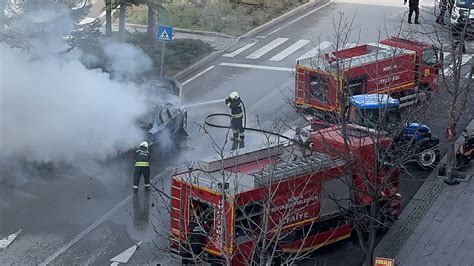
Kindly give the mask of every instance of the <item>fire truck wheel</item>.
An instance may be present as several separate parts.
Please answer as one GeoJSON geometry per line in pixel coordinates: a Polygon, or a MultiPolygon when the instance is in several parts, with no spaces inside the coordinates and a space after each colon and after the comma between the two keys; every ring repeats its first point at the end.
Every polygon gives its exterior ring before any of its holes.
{"type": "Polygon", "coordinates": [[[440,159],[440,154],[438,149],[431,147],[420,152],[417,158],[417,161],[419,169],[427,171],[427,170],[431,170],[435,168],[438,164],[440,159]]]}

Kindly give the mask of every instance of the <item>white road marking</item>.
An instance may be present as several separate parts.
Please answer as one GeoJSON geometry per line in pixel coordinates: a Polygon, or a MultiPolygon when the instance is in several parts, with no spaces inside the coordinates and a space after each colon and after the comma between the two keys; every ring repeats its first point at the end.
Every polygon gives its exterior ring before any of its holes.
{"type": "Polygon", "coordinates": [[[22,231],[22,229],[21,229],[16,232],[3,239],[0,240],[0,249],[3,249],[9,246],[17,237],[22,231]]]}
{"type": "Polygon", "coordinates": [[[324,51],[324,50],[332,45],[331,42],[327,41],[324,41],[319,44],[319,45],[308,52],[299,57],[297,60],[300,60],[313,57],[317,55],[320,51],[324,51]]]}
{"type": "Polygon", "coordinates": [[[227,63],[223,62],[223,63],[218,64],[222,66],[227,66],[243,68],[258,69],[267,70],[271,70],[288,72],[292,72],[295,70],[292,68],[282,67],[278,67],[259,65],[246,64],[232,63],[227,63]]]}
{"type": "Polygon", "coordinates": [[[200,72],[194,76],[187,80],[182,83],[183,86],[194,80],[205,73],[214,68],[216,66],[211,66],[209,67],[204,70],[200,72]]]}
{"type": "Polygon", "coordinates": [[[87,24],[92,22],[98,18],[87,17],[83,19],[82,19],[79,24],[80,25],[87,24]]]}
{"type": "MultiPolygon", "coordinates": [[[[463,54],[461,60],[461,66],[467,63],[472,57],[471,55],[463,54]]],[[[453,64],[452,64],[443,70],[445,76],[450,75],[452,74],[453,70],[452,68],[454,67],[453,64]]]]}
{"type": "Polygon", "coordinates": [[[268,44],[259,49],[248,56],[245,58],[252,59],[257,59],[259,58],[273,49],[277,47],[287,41],[290,38],[277,38],[268,44]]]}
{"type": "Polygon", "coordinates": [[[279,31],[288,26],[293,24],[302,19],[320,10],[331,4],[332,4],[333,1],[329,1],[329,2],[301,16],[300,16],[297,18],[278,28],[274,30],[267,35],[268,36],[279,31]]]}
{"type": "Polygon", "coordinates": [[[126,198],[114,207],[92,224],[84,230],[71,240],[64,245],[58,250],[53,254],[47,258],[41,263],[38,265],[45,266],[51,263],[51,262],[73,245],[77,242],[83,237],[111,216],[119,209],[129,202],[132,199],[133,195],[133,193],[126,198]]]}
{"type": "Polygon", "coordinates": [[[249,43],[238,49],[233,52],[224,54],[223,57],[234,57],[239,54],[256,44],[256,42],[251,42],[253,43],[249,43]]]}
{"type": "Polygon", "coordinates": [[[443,59],[444,59],[450,55],[452,53],[448,52],[443,52],[443,59]]]}
{"type": "Polygon", "coordinates": [[[129,260],[133,255],[139,246],[141,245],[142,241],[139,242],[116,256],[114,258],[110,259],[111,262],[118,263],[127,263],[129,260]]]}
{"type": "Polygon", "coordinates": [[[309,40],[305,40],[303,39],[298,41],[286,49],[282,51],[276,55],[269,59],[272,61],[280,61],[287,57],[301,48],[310,42],[309,40]]]}

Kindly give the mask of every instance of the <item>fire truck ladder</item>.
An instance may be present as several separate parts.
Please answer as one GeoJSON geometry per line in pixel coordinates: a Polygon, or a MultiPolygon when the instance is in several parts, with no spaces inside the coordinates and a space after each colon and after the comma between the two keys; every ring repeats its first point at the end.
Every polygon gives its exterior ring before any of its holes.
{"type": "Polygon", "coordinates": [[[182,202],[183,192],[183,186],[175,179],[172,180],[171,195],[171,219],[170,223],[171,231],[170,239],[171,243],[170,246],[171,252],[180,255],[180,249],[181,245],[180,240],[183,235],[182,213],[181,211],[184,207],[182,202]]]}
{"type": "Polygon", "coordinates": [[[317,153],[309,158],[304,158],[304,159],[280,165],[274,166],[263,171],[252,174],[258,181],[261,184],[267,182],[269,177],[275,180],[279,180],[296,176],[307,173],[312,172],[331,167],[337,165],[341,165],[342,161],[338,159],[334,160],[327,155],[321,153],[317,153]]]}

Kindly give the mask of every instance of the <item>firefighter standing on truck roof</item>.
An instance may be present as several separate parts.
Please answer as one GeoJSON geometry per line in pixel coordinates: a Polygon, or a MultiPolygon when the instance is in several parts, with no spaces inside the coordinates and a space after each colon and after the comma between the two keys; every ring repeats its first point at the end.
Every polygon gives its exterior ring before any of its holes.
{"type": "Polygon", "coordinates": [[[231,125],[233,132],[233,136],[232,140],[239,142],[243,141],[244,137],[244,134],[243,119],[245,115],[242,101],[237,92],[231,92],[228,97],[225,101],[226,105],[231,109],[231,125]]]}
{"type": "Polygon", "coordinates": [[[135,167],[134,171],[133,190],[134,194],[138,192],[139,184],[141,176],[143,175],[145,183],[145,190],[148,191],[151,189],[150,184],[150,168],[149,164],[150,160],[150,154],[148,150],[148,142],[144,141],[140,143],[140,146],[135,155],[135,167]]]}

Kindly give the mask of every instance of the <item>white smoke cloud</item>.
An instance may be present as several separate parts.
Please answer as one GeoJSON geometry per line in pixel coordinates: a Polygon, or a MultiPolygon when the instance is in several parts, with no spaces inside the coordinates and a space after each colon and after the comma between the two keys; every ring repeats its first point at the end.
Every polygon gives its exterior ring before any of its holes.
{"type": "Polygon", "coordinates": [[[119,51],[110,53],[111,66],[115,74],[120,78],[120,82],[111,79],[109,75],[97,69],[93,70],[88,69],[80,62],[78,53],[61,56],[59,52],[64,51],[66,46],[62,38],[70,29],[70,20],[65,14],[59,16],[57,12],[41,13],[41,23],[45,22],[42,40],[32,41],[28,49],[14,48],[0,43],[0,157],[20,157],[32,160],[74,161],[78,158],[103,159],[114,155],[119,151],[126,151],[137,145],[143,138],[143,133],[136,122],[137,118],[146,112],[145,98],[134,84],[124,80],[149,69],[152,61],[139,49],[125,44],[111,44],[105,48],[119,51]],[[125,69],[126,65],[131,66],[129,70],[125,69]],[[54,25],[50,23],[53,18],[54,25]]]}
{"type": "Polygon", "coordinates": [[[110,80],[108,75],[98,70],[88,70],[74,57],[68,59],[51,57],[30,62],[31,54],[21,49],[1,45],[0,49],[5,53],[2,57],[1,80],[1,92],[2,98],[0,120],[2,136],[2,152],[8,155],[23,155],[32,159],[72,160],[76,156],[103,158],[119,150],[125,150],[134,146],[142,137],[142,133],[135,123],[135,118],[146,111],[143,104],[144,99],[132,84],[122,83],[110,80]]]}
{"type": "Polygon", "coordinates": [[[105,44],[104,49],[105,55],[110,63],[110,68],[115,79],[122,80],[129,80],[149,70],[152,66],[152,60],[140,49],[129,44],[113,42],[111,43],[105,44]]]}

